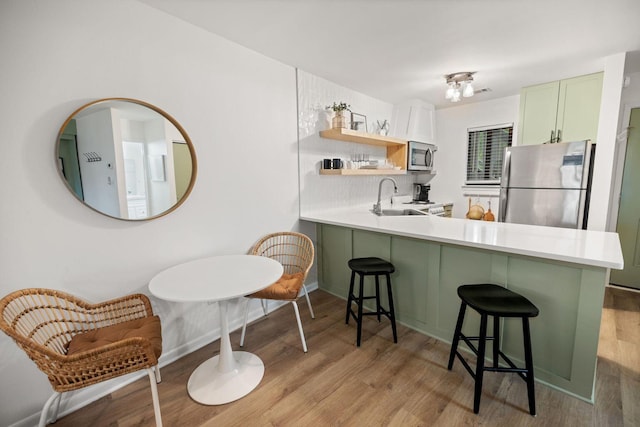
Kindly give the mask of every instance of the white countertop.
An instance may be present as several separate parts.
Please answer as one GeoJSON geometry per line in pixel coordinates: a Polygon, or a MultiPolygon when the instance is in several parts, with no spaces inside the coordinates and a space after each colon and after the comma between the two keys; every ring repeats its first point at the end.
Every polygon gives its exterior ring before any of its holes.
{"type": "MultiPolygon", "coordinates": [[[[624,264],[619,238],[617,233],[527,225],[481,221],[433,216],[378,216],[370,212],[370,205],[350,208],[321,211],[300,215],[302,220],[390,234],[438,242],[465,246],[587,265],[617,269],[622,269],[624,264]]],[[[394,205],[394,209],[400,206],[394,205]]]]}

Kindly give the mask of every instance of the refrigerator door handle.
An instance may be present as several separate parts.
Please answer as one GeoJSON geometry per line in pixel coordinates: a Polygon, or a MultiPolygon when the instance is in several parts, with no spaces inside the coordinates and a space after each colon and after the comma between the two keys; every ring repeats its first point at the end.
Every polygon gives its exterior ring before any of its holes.
{"type": "Polygon", "coordinates": [[[499,222],[505,222],[506,215],[507,209],[507,204],[508,198],[507,196],[509,184],[510,171],[511,157],[511,153],[509,149],[506,149],[503,167],[503,171],[500,185],[499,208],[499,222]]]}
{"type": "Polygon", "coordinates": [[[499,217],[498,222],[505,222],[507,206],[506,207],[507,197],[507,193],[508,189],[506,188],[501,188],[500,190],[499,201],[499,217]]]}

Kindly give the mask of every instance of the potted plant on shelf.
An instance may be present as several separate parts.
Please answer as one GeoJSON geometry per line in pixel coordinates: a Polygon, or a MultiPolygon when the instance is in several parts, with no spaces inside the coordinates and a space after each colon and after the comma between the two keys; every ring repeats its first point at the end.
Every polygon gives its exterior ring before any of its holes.
{"type": "Polygon", "coordinates": [[[330,109],[334,112],[334,116],[332,119],[332,128],[347,128],[347,123],[343,113],[345,111],[350,111],[350,105],[343,102],[338,103],[334,102],[333,105],[327,106],[326,109],[330,109]]]}

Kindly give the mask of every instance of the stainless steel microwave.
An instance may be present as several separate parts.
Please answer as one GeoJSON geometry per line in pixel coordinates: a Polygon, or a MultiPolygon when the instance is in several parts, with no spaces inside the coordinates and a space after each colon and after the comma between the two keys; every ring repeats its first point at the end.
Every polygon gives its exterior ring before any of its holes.
{"type": "Polygon", "coordinates": [[[434,154],[437,150],[437,146],[431,144],[412,141],[408,141],[408,171],[434,171],[434,154]]]}

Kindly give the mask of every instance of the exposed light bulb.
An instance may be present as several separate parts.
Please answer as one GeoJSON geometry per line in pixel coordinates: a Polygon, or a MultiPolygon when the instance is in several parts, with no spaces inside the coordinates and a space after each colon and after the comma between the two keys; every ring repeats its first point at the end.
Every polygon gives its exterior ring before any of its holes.
{"type": "Polygon", "coordinates": [[[458,86],[454,90],[453,95],[451,99],[452,102],[459,102],[461,98],[461,93],[458,86]]]}
{"type": "Polygon", "coordinates": [[[453,97],[455,89],[453,83],[449,83],[446,92],[445,97],[446,99],[450,99],[453,97]]]}
{"type": "Polygon", "coordinates": [[[470,81],[469,81],[465,83],[463,91],[463,97],[472,97],[474,94],[474,89],[470,81]]]}

